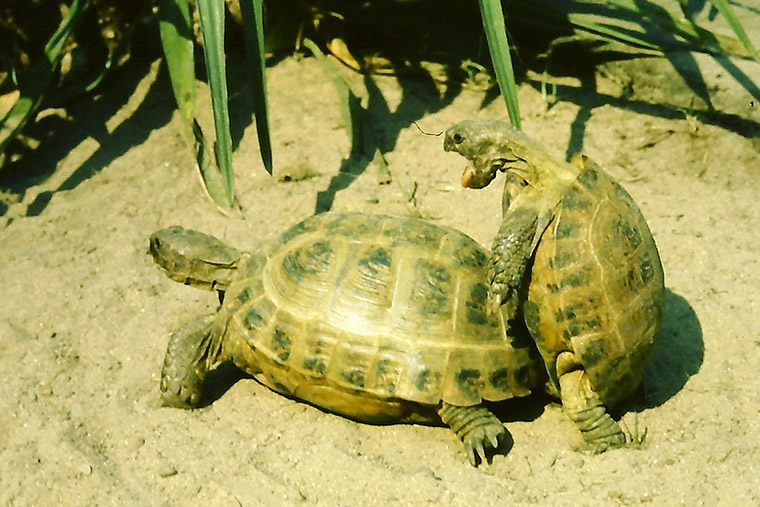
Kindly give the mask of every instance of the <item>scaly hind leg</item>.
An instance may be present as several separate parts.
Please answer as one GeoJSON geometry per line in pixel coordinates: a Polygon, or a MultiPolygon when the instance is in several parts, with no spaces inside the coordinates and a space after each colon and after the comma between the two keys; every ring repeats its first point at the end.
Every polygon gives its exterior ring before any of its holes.
{"type": "Polygon", "coordinates": [[[220,351],[221,337],[216,324],[216,314],[211,314],[194,320],[172,335],[169,342],[163,366],[160,386],[163,405],[180,408],[193,408],[199,406],[203,396],[203,388],[206,375],[218,356],[220,351]]]}
{"type": "Polygon", "coordinates": [[[591,387],[588,375],[582,367],[574,354],[570,352],[564,352],[557,357],[557,374],[559,378],[560,394],[564,410],[580,431],[588,449],[599,452],[625,444],[625,436],[619,426],[608,413],[601,399],[591,387]]]}
{"type": "Polygon", "coordinates": [[[472,466],[477,466],[479,461],[486,460],[490,463],[486,450],[491,454],[495,451],[499,450],[506,441],[508,434],[503,425],[489,410],[482,406],[456,406],[443,402],[437,412],[444,424],[450,427],[463,442],[468,459],[472,466]]]}

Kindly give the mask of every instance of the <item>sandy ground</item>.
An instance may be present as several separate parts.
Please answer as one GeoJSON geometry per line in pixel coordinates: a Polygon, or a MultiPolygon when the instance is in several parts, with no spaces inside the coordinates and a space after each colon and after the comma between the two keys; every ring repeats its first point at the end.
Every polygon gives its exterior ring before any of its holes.
{"type": "MultiPolygon", "coordinates": [[[[561,156],[581,149],[619,179],[639,203],[657,240],[666,274],[667,304],[665,322],[641,393],[616,413],[630,430],[648,431],[642,449],[625,448],[593,456],[572,451],[578,435],[559,407],[540,396],[493,406],[514,439],[511,451],[476,469],[468,466],[459,440],[446,428],[405,425],[372,426],[355,423],[272,393],[252,379],[221,375],[218,400],[194,412],[160,407],[158,382],[168,335],[182,323],[213,308],[216,296],[171,282],[155,269],[147,251],[149,233],[175,223],[210,232],[241,248],[253,248],[320,208],[419,214],[437,223],[457,227],[487,246],[499,225],[499,184],[482,191],[464,190],[458,184],[464,160],[441,151],[442,138],[423,135],[410,121],[434,133],[466,118],[507,118],[503,103],[471,90],[448,94],[427,82],[374,78],[386,104],[373,95],[372,122],[395,180],[380,186],[371,166],[353,178],[337,172],[349,148],[332,84],[315,60],[288,58],[269,70],[276,178],[266,175],[257,154],[255,131],[249,126],[235,155],[242,214],[224,218],[204,197],[173,106],[166,75],[158,63],[131,63],[103,97],[74,103],[66,120],[54,115],[41,121],[51,138],[23,165],[26,177],[5,183],[0,230],[2,297],[0,315],[0,504],[9,505],[298,505],[491,505],[507,503],[577,504],[760,504],[760,404],[757,253],[760,249],[760,92],[742,87],[732,76],[745,75],[760,83],[760,65],[698,57],[716,112],[698,117],[689,115],[690,92],[664,58],[609,64],[595,81],[595,89],[560,87],[558,103],[548,110],[537,87],[526,84],[519,89],[525,130],[561,156]]],[[[233,118],[240,121],[247,106],[239,96],[233,99],[233,118]]],[[[346,73],[360,91],[362,76],[346,73]]]]}

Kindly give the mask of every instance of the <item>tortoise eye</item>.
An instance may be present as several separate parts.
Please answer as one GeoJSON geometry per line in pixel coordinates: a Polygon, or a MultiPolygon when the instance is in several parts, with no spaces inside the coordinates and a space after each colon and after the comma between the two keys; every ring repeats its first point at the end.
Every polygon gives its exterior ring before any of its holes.
{"type": "Polygon", "coordinates": [[[452,137],[452,141],[453,140],[455,144],[460,144],[464,141],[464,137],[460,134],[458,133],[454,133],[452,137]]]}

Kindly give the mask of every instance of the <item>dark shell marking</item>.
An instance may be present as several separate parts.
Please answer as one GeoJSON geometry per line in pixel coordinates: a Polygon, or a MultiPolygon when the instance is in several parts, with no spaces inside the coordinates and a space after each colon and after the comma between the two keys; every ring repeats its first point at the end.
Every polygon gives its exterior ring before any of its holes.
{"type": "Polygon", "coordinates": [[[653,349],[656,330],[663,313],[663,271],[654,241],[642,214],[626,191],[589,161],[567,194],[562,200],[554,219],[542,237],[534,256],[527,301],[524,306],[525,320],[546,362],[552,380],[557,383],[556,358],[562,351],[573,351],[580,359],[591,380],[593,386],[605,403],[613,403],[629,395],[640,383],[647,360],[653,349]]]}
{"type": "Polygon", "coordinates": [[[485,283],[488,255],[477,243],[460,232],[411,218],[350,214],[327,214],[310,218],[285,232],[274,245],[243,260],[239,277],[230,284],[222,311],[230,315],[227,327],[228,356],[270,388],[359,420],[377,420],[378,403],[398,401],[437,405],[441,400],[463,407],[522,395],[545,382],[544,368],[532,341],[507,338],[501,315],[489,317],[486,312],[487,287],[485,283]]]}

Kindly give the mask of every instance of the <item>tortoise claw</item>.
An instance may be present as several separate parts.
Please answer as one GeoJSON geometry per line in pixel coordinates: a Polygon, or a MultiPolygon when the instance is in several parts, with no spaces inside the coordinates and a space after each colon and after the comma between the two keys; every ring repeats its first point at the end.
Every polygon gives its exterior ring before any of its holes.
{"type": "Polygon", "coordinates": [[[477,467],[478,463],[478,459],[475,452],[474,448],[470,446],[466,445],[465,448],[466,453],[468,461],[473,467],[477,467]]]}
{"type": "Polygon", "coordinates": [[[498,294],[494,294],[493,292],[489,292],[487,303],[487,312],[489,316],[497,314],[502,303],[502,296],[498,294]]]}
{"type": "Polygon", "coordinates": [[[505,440],[506,430],[502,424],[497,424],[488,424],[475,428],[468,432],[464,439],[465,450],[469,461],[472,466],[477,467],[479,463],[484,461],[491,464],[492,456],[502,448],[502,442],[505,440]]]}
{"type": "Polygon", "coordinates": [[[501,443],[499,438],[502,433],[502,432],[493,431],[489,433],[488,437],[490,442],[493,449],[498,449],[501,447],[501,443]]]}
{"type": "Polygon", "coordinates": [[[482,461],[491,462],[491,456],[502,449],[502,442],[506,441],[508,433],[502,423],[487,408],[480,406],[455,406],[444,402],[438,411],[442,421],[450,427],[463,442],[468,460],[472,466],[477,466],[482,461]]]}
{"type": "Polygon", "coordinates": [[[485,448],[483,440],[478,440],[473,444],[475,445],[475,449],[481,460],[487,459],[486,458],[485,448]]]}

